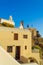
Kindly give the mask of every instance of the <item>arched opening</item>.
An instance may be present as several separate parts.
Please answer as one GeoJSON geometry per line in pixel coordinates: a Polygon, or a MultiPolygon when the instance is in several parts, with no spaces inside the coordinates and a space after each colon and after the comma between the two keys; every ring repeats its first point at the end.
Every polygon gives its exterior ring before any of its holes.
{"type": "Polygon", "coordinates": [[[38,62],[35,58],[31,57],[27,58],[29,59],[30,63],[34,63],[33,62],[38,64],[38,62]]]}
{"type": "Polygon", "coordinates": [[[31,58],[30,62],[34,62],[33,58],[32,60],[31,58]]]}

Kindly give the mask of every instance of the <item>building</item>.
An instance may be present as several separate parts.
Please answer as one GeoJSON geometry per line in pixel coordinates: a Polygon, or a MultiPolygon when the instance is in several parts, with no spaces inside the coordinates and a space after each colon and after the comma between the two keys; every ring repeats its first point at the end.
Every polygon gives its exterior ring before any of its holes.
{"type": "MultiPolygon", "coordinates": [[[[38,49],[38,52],[32,52],[32,32],[28,29],[24,29],[23,24],[23,22],[21,22],[21,24],[19,28],[16,28],[12,27],[14,28],[4,26],[0,23],[2,26],[0,26],[0,45],[13,57],[18,61],[20,60],[20,61],[24,63],[35,62],[39,64],[40,64],[41,60],[40,59],[40,54],[38,49]]],[[[0,21],[1,23],[1,19],[0,21]]],[[[9,23],[9,20],[8,21],[9,23]]],[[[7,24],[7,23],[6,22],[6,24],[7,24]]]]}
{"type": "Polygon", "coordinates": [[[13,20],[11,15],[9,18],[9,20],[4,19],[0,18],[0,26],[12,27],[16,26],[15,25],[14,21],[13,20]]]}

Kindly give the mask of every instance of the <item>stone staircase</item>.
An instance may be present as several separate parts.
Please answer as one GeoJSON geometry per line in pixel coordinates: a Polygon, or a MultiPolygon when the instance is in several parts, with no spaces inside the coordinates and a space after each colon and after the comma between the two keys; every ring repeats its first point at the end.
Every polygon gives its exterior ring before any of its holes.
{"type": "Polygon", "coordinates": [[[23,62],[21,60],[17,60],[17,62],[20,62],[18,63],[23,64],[23,62]]]}
{"type": "Polygon", "coordinates": [[[8,53],[0,46],[0,65],[38,65],[34,63],[33,64],[29,63],[31,64],[28,63],[26,64],[22,64],[24,63],[19,60],[16,60],[8,53]]]}

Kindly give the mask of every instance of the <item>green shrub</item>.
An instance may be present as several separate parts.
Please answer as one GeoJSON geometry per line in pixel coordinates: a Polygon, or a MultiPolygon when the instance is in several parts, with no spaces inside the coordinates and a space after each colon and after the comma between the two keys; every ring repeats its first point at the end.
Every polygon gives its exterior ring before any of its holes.
{"type": "Polygon", "coordinates": [[[33,46],[32,49],[37,49],[41,50],[40,46],[36,45],[37,46],[33,46]]]}

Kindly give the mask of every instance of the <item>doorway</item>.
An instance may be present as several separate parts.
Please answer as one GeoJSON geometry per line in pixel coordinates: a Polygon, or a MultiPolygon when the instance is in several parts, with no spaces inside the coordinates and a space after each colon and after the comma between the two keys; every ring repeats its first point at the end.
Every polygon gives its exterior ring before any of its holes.
{"type": "Polygon", "coordinates": [[[16,46],[16,53],[15,58],[16,60],[20,60],[20,46],[16,46]]]}

